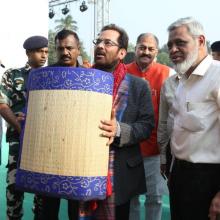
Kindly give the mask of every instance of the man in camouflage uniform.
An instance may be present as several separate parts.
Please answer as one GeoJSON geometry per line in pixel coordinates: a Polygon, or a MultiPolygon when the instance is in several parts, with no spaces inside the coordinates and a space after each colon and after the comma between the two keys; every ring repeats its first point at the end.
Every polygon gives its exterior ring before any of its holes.
{"type": "Polygon", "coordinates": [[[0,94],[0,112],[1,116],[5,119],[8,124],[6,136],[6,140],[9,144],[9,154],[8,163],[6,196],[7,200],[7,214],[8,220],[18,220],[22,219],[23,213],[22,205],[23,205],[24,192],[15,189],[15,177],[16,173],[19,150],[19,136],[21,129],[20,121],[24,120],[24,115],[22,112],[26,102],[26,87],[29,73],[31,69],[42,67],[45,63],[47,59],[48,55],[48,41],[45,37],[41,36],[33,36],[25,40],[23,46],[26,51],[26,54],[28,58],[28,62],[24,67],[17,69],[10,69],[5,72],[2,77],[1,87],[0,94]]]}

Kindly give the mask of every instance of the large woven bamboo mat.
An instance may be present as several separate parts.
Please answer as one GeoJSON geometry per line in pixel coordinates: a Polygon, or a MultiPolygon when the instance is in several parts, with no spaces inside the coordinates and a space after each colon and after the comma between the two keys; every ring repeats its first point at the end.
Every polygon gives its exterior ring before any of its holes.
{"type": "Polygon", "coordinates": [[[106,145],[107,139],[99,136],[101,132],[98,127],[101,119],[109,119],[111,114],[112,96],[105,94],[95,92],[72,90],[39,90],[29,92],[28,110],[26,120],[25,131],[23,139],[22,154],[21,159],[20,168],[31,171],[58,175],[77,176],[104,176],[107,174],[108,162],[108,155],[109,149],[106,145]]]}

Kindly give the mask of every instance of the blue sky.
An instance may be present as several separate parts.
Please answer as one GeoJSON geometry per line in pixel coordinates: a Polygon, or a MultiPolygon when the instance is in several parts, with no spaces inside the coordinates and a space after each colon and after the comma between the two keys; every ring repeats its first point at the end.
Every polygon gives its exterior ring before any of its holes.
{"type": "Polygon", "coordinates": [[[181,1],[175,0],[156,0],[152,1],[144,0],[135,0],[135,4],[130,0],[121,0],[117,1],[115,0],[111,2],[112,13],[111,11],[111,21],[116,23],[124,27],[127,31],[130,37],[131,41],[135,43],[137,35],[143,32],[151,32],[157,35],[162,45],[167,42],[167,28],[171,23],[179,18],[183,17],[192,16],[201,22],[203,25],[207,34],[207,38],[211,41],[220,40],[220,27],[219,29],[220,15],[219,11],[220,5],[220,0],[202,0],[185,0],[181,1]],[[123,14],[122,11],[123,5],[126,5],[123,10],[123,14]]]}
{"type": "MultiPolygon", "coordinates": [[[[110,0],[110,22],[118,24],[128,32],[131,42],[135,43],[137,37],[140,33],[147,32],[152,32],[159,38],[161,46],[167,42],[167,26],[180,17],[192,16],[199,20],[204,26],[208,40],[212,43],[213,41],[220,40],[220,30],[219,26],[220,16],[219,10],[220,6],[220,0],[203,0],[186,0],[182,1],[174,0],[156,0],[152,1],[144,0],[138,0],[134,1],[130,0],[110,0]]],[[[23,42],[28,36],[39,34],[47,36],[48,26],[48,20],[50,26],[54,26],[53,22],[63,16],[60,11],[63,6],[55,7],[56,15],[51,21],[48,17],[48,0],[0,0],[0,19],[1,23],[0,34],[1,38],[0,43],[0,58],[7,68],[22,66],[26,61],[26,57],[24,49],[22,47],[23,42]]],[[[79,28],[78,33],[84,44],[88,53],[92,53],[93,27],[93,4],[88,5],[89,9],[83,13],[78,10],[82,0],[70,4],[70,12],[73,17],[78,23],[79,28]]],[[[1,67],[0,74],[3,70],[1,67]]]]}
{"type": "MultiPolygon", "coordinates": [[[[220,30],[219,26],[220,16],[219,10],[220,6],[220,1],[218,0],[203,1],[199,0],[186,0],[182,1],[174,0],[156,0],[152,1],[144,0],[138,0],[134,1],[130,0],[110,0],[110,23],[116,23],[125,29],[128,32],[131,43],[135,43],[138,35],[144,32],[151,32],[158,36],[161,46],[167,42],[167,28],[172,22],[181,17],[193,16],[203,24],[207,35],[207,39],[211,42],[218,40],[220,40],[220,30]]],[[[88,4],[89,9],[83,13],[79,11],[80,2],[73,2],[71,5],[71,14],[78,23],[79,28],[78,33],[80,37],[83,41],[89,53],[92,46],[93,32],[94,25],[93,20],[93,5],[88,4]]],[[[56,18],[50,20],[50,25],[53,26],[53,23],[56,18]]],[[[55,8],[59,12],[59,8],[55,8]]],[[[59,16],[62,16],[61,12],[59,16]]]]}

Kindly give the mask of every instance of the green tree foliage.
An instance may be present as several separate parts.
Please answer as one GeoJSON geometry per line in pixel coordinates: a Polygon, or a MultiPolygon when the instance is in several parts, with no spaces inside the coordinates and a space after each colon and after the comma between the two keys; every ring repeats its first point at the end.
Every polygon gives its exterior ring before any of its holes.
{"type": "Polygon", "coordinates": [[[87,53],[83,45],[83,43],[84,42],[80,41],[80,55],[81,55],[83,60],[90,60],[90,58],[87,53]]]}
{"type": "Polygon", "coordinates": [[[63,29],[67,29],[71,30],[76,31],[78,30],[77,23],[74,19],[73,21],[73,17],[70,15],[68,15],[64,18],[63,18],[55,20],[55,23],[59,23],[58,24],[55,28],[55,29],[57,32],[63,29]]]}
{"type": "Polygon", "coordinates": [[[133,43],[129,43],[128,46],[128,47],[127,51],[130,52],[134,52],[135,50],[135,45],[133,43]]]}
{"type": "Polygon", "coordinates": [[[50,30],[49,29],[48,38],[49,42],[48,53],[48,65],[50,65],[56,63],[56,59],[57,60],[56,58],[55,45],[55,43],[54,41],[56,33],[54,31],[50,30]]]}
{"type": "Polygon", "coordinates": [[[168,54],[168,48],[166,44],[165,44],[160,48],[160,52],[164,52],[168,54]]]}
{"type": "Polygon", "coordinates": [[[168,53],[164,52],[159,52],[157,56],[157,62],[159,62],[160,63],[171,67],[172,66],[168,53]]]}
{"type": "Polygon", "coordinates": [[[207,49],[209,54],[211,54],[211,45],[210,41],[206,41],[207,49]]]}
{"type": "Polygon", "coordinates": [[[169,57],[167,45],[166,44],[161,47],[157,56],[157,62],[158,62],[165,65],[172,67],[172,63],[169,57]]]}

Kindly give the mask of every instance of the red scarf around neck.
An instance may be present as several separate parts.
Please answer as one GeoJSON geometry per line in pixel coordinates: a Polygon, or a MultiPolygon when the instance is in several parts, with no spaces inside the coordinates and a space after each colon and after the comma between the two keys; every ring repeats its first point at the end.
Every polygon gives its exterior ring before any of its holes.
{"type": "Polygon", "coordinates": [[[120,85],[126,74],[126,67],[124,63],[120,62],[116,67],[114,71],[113,72],[114,79],[113,94],[113,99],[114,101],[117,94],[118,90],[118,89],[120,85]]]}

